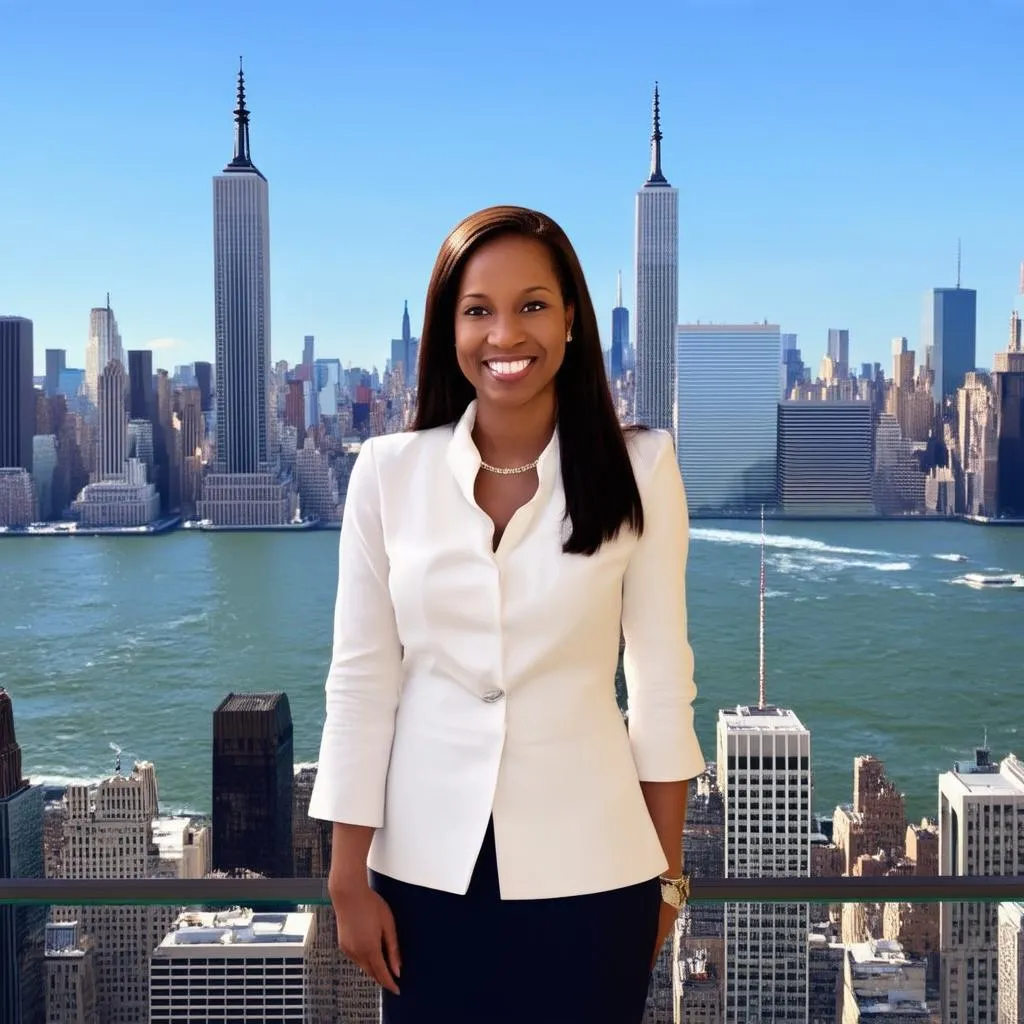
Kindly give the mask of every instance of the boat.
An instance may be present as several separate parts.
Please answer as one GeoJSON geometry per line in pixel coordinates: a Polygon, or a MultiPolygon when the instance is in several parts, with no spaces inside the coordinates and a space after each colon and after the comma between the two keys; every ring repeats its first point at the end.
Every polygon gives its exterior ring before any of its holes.
{"type": "Polygon", "coordinates": [[[1002,588],[1024,586],[1024,577],[1020,574],[999,574],[969,573],[964,575],[963,580],[967,585],[980,589],[985,588],[998,587],[1002,588]]]}

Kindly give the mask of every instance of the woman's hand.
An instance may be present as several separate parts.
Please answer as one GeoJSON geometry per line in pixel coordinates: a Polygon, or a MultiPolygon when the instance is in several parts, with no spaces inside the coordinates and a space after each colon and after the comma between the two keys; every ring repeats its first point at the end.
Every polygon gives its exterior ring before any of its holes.
{"type": "Polygon", "coordinates": [[[653,971],[663,945],[672,932],[678,916],[678,910],[667,903],[662,902],[659,921],[657,936],[651,967],[653,971]]]}
{"type": "Polygon", "coordinates": [[[340,950],[381,986],[397,995],[399,991],[396,981],[400,974],[400,959],[395,922],[390,908],[384,899],[372,889],[366,879],[341,879],[332,874],[328,881],[328,888],[336,919],[338,941],[340,950]]]}

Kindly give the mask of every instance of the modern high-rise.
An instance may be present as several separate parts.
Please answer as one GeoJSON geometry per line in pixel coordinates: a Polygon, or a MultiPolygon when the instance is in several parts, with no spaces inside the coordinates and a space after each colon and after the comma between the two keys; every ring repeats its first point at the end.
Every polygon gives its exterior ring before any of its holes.
{"type": "Polygon", "coordinates": [[[624,358],[629,346],[629,310],[623,305],[622,292],[622,279],[620,270],[617,276],[616,306],[612,309],[612,336],[610,366],[611,376],[613,381],[622,376],[624,367],[624,358]]]}
{"type": "MultiPolygon", "coordinates": [[[[811,800],[810,733],[792,710],[761,704],[719,711],[717,745],[719,776],[726,807],[725,877],[793,877],[810,875],[811,800]]],[[[725,931],[726,1024],[766,1021],[802,1023],[808,1016],[808,904],[726,904],[725,931]]]]}
{"type": "Polygon", "coordinates": [[[650,174],[636,196],[635,231],[635,384],[636,422],[675,433],[676,327],[678,323],[678,190],[670,185],[663,173],[661,163],[661,133],[659,92],[656,84],[654,92],[650,174]]]}
{"type": "MultiPolygon", "coordinates": [[[[22,775],[21,749],[16,740],[12,702],[7,691],[0,687],[0,878],[44,878],[43,829],[43,787],[31,784],[22,775]]],[[[31,905],[0,905],[0,1024],[43,1024],[45,1013],[44,983],[46,907],[31,905]]]]}
{"type": "Polygon", "coordinates": [[[247,869],[269,877],[291,877],[293,862],[292,827],[294,750],[292,720],[287,696],[282,693],[229,694],[213,713],[213,869],[225,871],[247,869]]]}
{"type": "Polygon", "coordinates": [[[35,403],[33,383],[33,322],[27,318],[11,316],[0,316],[0,468],[20,468],[31,471],[33,436],[35,432],[35,403]]]}
{"type": "Polygon", "coordinates": [[[922,343],[931,355],[930,365],[934,373],[933,398],[941,406],[945,398],[952,397],[963,384],[967,373],[976,369],[976,329],[977,295],[975,290],[958,287],[932,289],[925,295],[922,333],[922,343]]]}
{"type": "Polygon", "coordinates": [[[155,417],[155,395],[153,377],[153,354],[151,350],[129,350],[127,354],[128,362],[127,367],[130,384],[129,403],[129,414],[131,419],[146,420],[152,421],[155,417]]]}
{"type": "Polygon", "coordinates": [[[60,374],[66,369],[66,351],[62,349],[45,349],[45,380],[44,393],[49,397],[56,395],[59,389],[60,374]]]}
{"type": "Polygon", "coordinates": [[[210,412],[212,408],[212,393],[213,367],[209,362],[198,361],[193,364],[193,369],[195,380],[195,386],[199,389],[201,398],[201,410],[204,414],[210,412]]]}
{"type": "Polygon", "coordinates": [[[123,479],[128,455],[129,391],[129,381],[123,365],[118,359],[109,362],[99,374],[97,393],[98,425],[95,478],[96,482],[123,479]]]}
{"type": "MultiPolygon", "coordinates": [[[[1024,764],[1013,755],[994,765],[987,748],[979,748],[973,763],[955,765],[952,771],[939,775],[939,874],[945,876],[992,876],[1024,874],[1024,764]]],[[[941,993],[945,1024],[990,1024],[997,1019],[999,966],[999,903],[951,903],[940,904],[941,993]]]]}
{"type": "Polygon", "coordinates": [[[697,515],[712,513],[757,511],[762,505],[773,507],[776,501],[777,410],[780,394],[780,330],[777,325],[759,324],[741,325],[685,324],[676,329],[677,417],[676,450],[687,491],[690,514],[697,515]]]}
{"type": "Polygon", "coordinates": [[[112,360],[116,360],[124,364],[125,359],[122,341],[117,322],[110,305],[110,298],[108,293],[106,306],[102,307],[94,307],[90,313],[89,333],[86,348],[85,392],[89,401],[95,404],[98,396],[99,376],[112,360]]]}
{"type": "Polygon", "coordinates": [[[874,478],[873,411],[871,403],[858,401],[794,401],[782,401],[778,406],[778,502],[782,511],[790,515],[837,517],[875,515],[874,478]]]}
{"type": "Polygon", "coordinates": [[[213,181],[214,227],[216,395],[217,464],[220,472],[230,474],[255,474],[265,471],[270,458],[269,385],[270,357],[270,274],[268,182],[250,159],[249,112],[246,106],[243,71],[238,72],[234,157],[213,181]]]}
{"type": "MultiPolygon", "coordinates": [[[[810,876],[812,821],[811,807],[812,791],[810,733],[793,711],[772,705],[767,699],[765,621],[765,540],[762,520],[759,601],[759,688],[757,704],[719,711],[717,730],[717,772],[725,807],[725,877],[746,878],[810,876]]],[[[725,1024],[754,1024],[762,1021],[802,1023],[808,1019],[809,993],[809,905],[730,903],[725,908],[725,1024]]]]}
{"type": "Polygon", "coordinates": [[[849,329],[842,329],[830,328],[828,332],[827,354],[832,363],[835,377],[841,380],[849,377],[849,329]]]}

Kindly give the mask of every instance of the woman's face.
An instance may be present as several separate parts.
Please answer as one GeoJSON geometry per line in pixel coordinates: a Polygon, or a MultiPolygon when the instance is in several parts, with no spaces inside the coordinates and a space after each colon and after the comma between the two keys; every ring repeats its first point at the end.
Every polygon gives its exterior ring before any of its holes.
{"type": "Polygon", "coordinates": [[[554,389],[554,379],[564,357],[567,334],[572,324],[573,309],[565,304],[550,253],[542,242],[521,236],[503,236],[483,244],[466,262],[456,302],[455,313],[456,353],[460,369],[475,389],[479,402],[519,407],[554,389]]]}

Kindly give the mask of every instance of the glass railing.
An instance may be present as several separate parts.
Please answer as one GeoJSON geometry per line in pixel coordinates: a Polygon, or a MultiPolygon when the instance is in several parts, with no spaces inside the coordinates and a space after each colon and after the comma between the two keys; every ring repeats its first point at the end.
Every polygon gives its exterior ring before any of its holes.
{"type": "MultiPolygon", "coordinates": [[[[651,974],[646,1021],[651,1024],[685,1021],[749,1024],[766,1019],[831,1024],[837,1020],[1004,1021],[1020,985],[1024,877],[885,876],[880,877],[694,878],[690,897],[651,974]]],[[[152,1021],[244,1019],[272,1024],[294,1020],[373,1024],[380,1019],[380,988],[338,952],[325,878],[25,879],[0,879],[0,925],[15,928],[17,947],[0,947],[0,968],[28,1000],[45,991],[46,1021],[152,1021]]]]}

